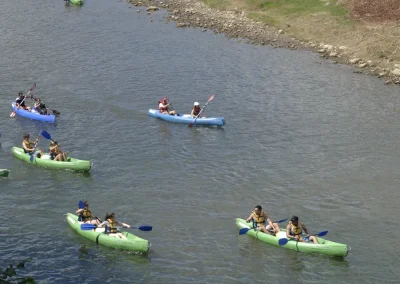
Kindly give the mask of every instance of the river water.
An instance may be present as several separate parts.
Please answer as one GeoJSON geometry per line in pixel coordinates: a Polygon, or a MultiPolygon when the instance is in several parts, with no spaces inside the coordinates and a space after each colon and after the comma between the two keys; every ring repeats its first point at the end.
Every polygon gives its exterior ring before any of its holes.
{"type": "MultiPolygon", "coordinates": [[[[9,178],[0,180],[0,205],[3,221],[0,231],[0,268],[30,256],[32,260],[19,274],[32,276],[40,283],[322,283],[397,283],[399,276],[398,216],[400,148],[400,88],[384,85],[379,79],[352,73],[350,68],[322,61],[314,54],[250,45],[197,29],[179,29],[165,21],[165,12],[159,11],[150,16],[144,10],[120,1],[108,0],[87,0],[83,7],[65,7],[62,1],[30,0],[0,2],[0,58],[1,132],[0,167],[12,170],[9,178]],[[271,246],[245,235],[239,237],[234,218],[246,218],[256,204],[262,205],[274,220],[298,215],[312,233],[329,229],[328,239],[350,245],[352,249],[345,259],[305,254],[271,246]],[[102,216],[108,211],[115,211],[119,220],[134,225],[153,225],[153,232],[133,231],[152,243],[150,254],[142,255],[101,247],[79,236],[68,227],[63,214],[76,211],[78,200],[89,200],[94,214],[102,216]],[[14,158],[11,153],[12,146],[21,144],[23,132],[29,132],[34,138],[42,127],[73,156],[91,160],[94,165],[90,174],[51,170],[32,166],[14,158]],[[162,122],[147,115],[148,108],[154,108],[161,97],[168,96],[178,112],[189,112],[194,101],[204,104],[212,93],[216,98],[208,104],[205,115],[225,116],[227,123],[223,128],[193,128],[162,122]],[[27,92],[34,81],[37,85],[36,95],[62,113],[56,125],[43,124],[18,117],[10,118],[10,103],[19,91],[27,92]]],[[[46,149],[49,143],[41,139],[39,146],[46,149]]]]}

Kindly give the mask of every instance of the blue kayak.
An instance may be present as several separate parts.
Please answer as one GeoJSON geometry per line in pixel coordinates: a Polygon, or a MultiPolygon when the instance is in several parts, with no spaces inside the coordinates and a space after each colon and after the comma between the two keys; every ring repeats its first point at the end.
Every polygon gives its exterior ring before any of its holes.
{"type": "Polygon", "coordinates": [[[16,108],[14,103],[13,101],[12,106],[13,111],[16,111],[16,114],[22,117],[28,118],[34,120],[42,121],[46,122],[55,123],[55,115],[42,115],[36,112],[33,112],[19,108],[20,109],[16,108]]]}
{"type": "MultiPolygon", "coordinates": [[[[163,114],[158,111],[160,110],[153,109],[149,109],[148,111],[148,115],[154,117],[170,122],[177,123],[186,124],[190,124],[194,121],[194,117],[193,119],[190,114],[181,114],[173,115],[163,114]]],[[[223,126],[225,123],[225,119],[222,117],[200,117],[202,118],[197,118],[194,124],[192,125],[197,125],[218,126],[223,126]]]]}

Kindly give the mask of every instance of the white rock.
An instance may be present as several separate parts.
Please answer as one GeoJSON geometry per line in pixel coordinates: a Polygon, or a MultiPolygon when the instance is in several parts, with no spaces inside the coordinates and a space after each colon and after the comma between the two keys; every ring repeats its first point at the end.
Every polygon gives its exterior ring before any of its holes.
{"type": "Polygon", "coordinates": [[[364,68],[368,65],[366,63],[362,63],[357,66],[360,68],[364,68]]]}
{"type": "Polygon", "coordinates": [[[279,30],[278,31],[279,34],[283,34],[283,30],[281,29],[279,30]]]}
{"type": "Polygon", "coordinates": [[[155,6],[150,6],[145,10],[148,11],[155,11],[159,10],[159,8],[155,6]]]}
{"type": "Polygon", "coordinates": [[[390,72],[394,75],[400,75],[400,69],[398,68],[395,69],[390,72]]]}
{"type": "Polygon", "coordinates": [[[338,53],[336,52],[332,52],[328,55],[331,57],[337,57],[338,55],[338,53]]]}
{"type": "Polygon", "coordinates": [[[349,61],[351,64],[357,64],[360,60],[360,58],[354,58],[349,61]]]}
{"type": "Polygon", "coordinates": [[[319,49],[318,52],[321,53],[325,53],[325,49],[319,49]]]}
{"type": "Polygon", "coordinates": [[[322,47],[329,50],[331,50],[333,49],[333,45],[326,44],[322,47]]]}
{"type": "Polygon", "coordinates": [[[394,64],[395,69],[396,68],[400,68],[400,64],[394,64]]]}
{"type": "Polygon", "coordinates": [[[345,46],[339,46],[339,50],[344,50],[348,48],[345,46]]]}

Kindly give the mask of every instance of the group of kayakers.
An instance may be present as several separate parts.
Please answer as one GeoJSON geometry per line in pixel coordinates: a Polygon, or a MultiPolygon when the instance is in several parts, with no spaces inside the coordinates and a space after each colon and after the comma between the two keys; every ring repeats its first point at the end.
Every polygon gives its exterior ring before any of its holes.
{"type": "MultiPolygon", "coordinates": [[[[168,101],[168,99],[169,98],[165,97],[161,99],[158,104],[158,108],[160,113],[172,115],[177,115],[177,114],[172,105],[168,101]]],[[[200,117],[201,110],[200,105],[198,102],[194,102],[194,104],[192,108],[191,113],[190,115],[194,118],[200,117]]]]}
{"type": "Polygon", "coordinates": [[[83,208],[79,208],[76,212],[78,215],[78,221],[82,224],[90,224],[95,225],[99,228],[105,228],[104,233],[112,237],[123,239],[128,239],[123,234],[119,232],[119,228],[123,227],[128,228],[132,227],[130,225],[125,223],[119,222],[116,219],[115,212],[110,212],[112,213],[107,212],[105,216],[105,221],[101,220],[92,214],[90,210],[88,201],[83,201],[83,208]]]}
{"type": "Polygon", "coordinates": [[[23,93],[24,92],[19,92],[18,96],[15,101],[15,105],[18,109],[19,108],[29,111],[38,113],[42,115],[47,115],[48,113],[48,108],[46,108],[45,104],[41,102],[40,98],[34,98],[31,94],[31,96],[26,95],[25,97],[23,93]],[[35,100],[35,102],[33,108],[30,107],[25,104],[25,100],[26,98],[30,98],[35,100]]]}
{"type": "MultiPolygon", "coordinates": [[[[246,220],[248,222],[253,221],[253,228],[266,234],[274,235],[275,236],[281,231],[278,223],[272,222],[267,214],[259,204],[253,210],[250,215],[246,220]]],[[[308,230],[302,222],[299,222],[298,216],[292,216],[289,222],[286,227],[286,236],[287,238],[296,240],[300,242],[312,242],[318,245],[318,240],[316,237],[309,234],[308,230]]]]}
{"type": "MultiPolygon", "coordinates": [[[[43,155],[43,151],[39,149],[36,148],[38,141],[39,143],[39,138],[34,141],[30,141],[30,135],[26,132],[23,137],[22,145],[24,152],[30,155],[32,155],[36,154],[36,158],[41,158],[43,155]]],[[[67,154],[69,153],[61,151],[60,146],[57,142],[52,140],[50,143],[49,147],[49,151],[50,159],[56,161],[67,161],[67,154]]]]}

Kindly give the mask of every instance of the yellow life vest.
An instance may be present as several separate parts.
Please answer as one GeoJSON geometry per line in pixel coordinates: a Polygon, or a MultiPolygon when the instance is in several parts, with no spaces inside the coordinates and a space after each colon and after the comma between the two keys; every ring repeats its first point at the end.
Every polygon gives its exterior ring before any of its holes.
{"type": "Polygon", "coordinates": [[[257,227],[259,227],[264,224],[266,224],[266,221],[264,215],[265,215],[263,210],[261,210],[261,211],[258,215],[254,210],[253,212],[254,214],[253,219],[256,224],[257,222],[257,227]]]}
{"type": "Polygon", "coordinates": [[[296,235],[301,235],[302,233],[302,229],[299,223],[296,227],[292,222],[291,220],[289,223],[291,227],[291,234],[296,235]]]}
{"type": "Polygon", "coordinates": [[[34,148],[35,144],[33,141],[32,143],[29,139],[28,141],[24,140],[23,142],[23,146],[24,145],[28,148],[32,148],[30,149],[34,148]]]}
{"type": "Polygon", "coordinates": [[[83,222],[90,221],[91,215],[91,211],[87,208],[85,207],[81,215],[82,219],[83,222]]]}
{"type": "Polygon", "coordinates": [[[107,220],[109,223],[109,225],[107,229],[108,229],[107,232],[110,233],[117,233],[116,221],[115,223],[115,221],[111,219],[107,219],[107,220]]]}
{"type": "Polygon", "coordinates": [[[60,154],[60,151],[57,145],[55,146],[49,147],[49,152],[57,155],[60,154]]]}

